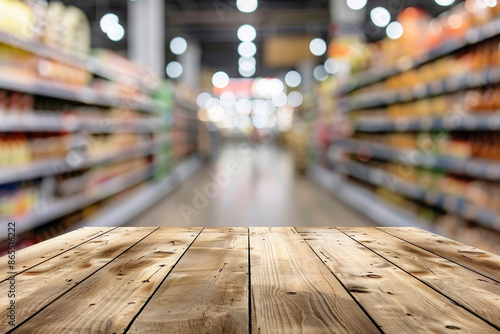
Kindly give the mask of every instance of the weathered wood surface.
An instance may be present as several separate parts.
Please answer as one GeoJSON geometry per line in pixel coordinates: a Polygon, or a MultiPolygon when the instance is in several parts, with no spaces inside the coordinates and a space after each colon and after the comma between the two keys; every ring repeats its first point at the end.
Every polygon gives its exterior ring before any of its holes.
{"type": "Polygon", "coordinates": [[[198,234],[201,228],[145,228],[147,234],[138,242],[129,242],[131,248],[103,267],[97,272],[45,308],[14,332],[19,333],[58,333],[62,332],[75,333],[89,332],[94,333],[122,333],[174,265],[198,234]]]}
{"type": "Polygon", "coordinates": [[[252,328],[255,333],[380,333],[373,323],[359,307],[344,288],[330,272],[293,228],[250,228],[250,247],[252,307],[252,328]]]}
{"type": "MultiPolygon", "coordinates": [[[[155,228],[147,228],[141,229],[133,227],[129,228],[118,228],[85,243],[65,253],[20,274],[16,278],[16,308],[16,323],[20,324],[31,316],[45,307],[69,290],[94,273],[148,234],[152,232],[155,228]]],[[[8,294],[0,294],[0,305],[8,305],[9,301],[8,294]]],[[[0,319],[5,319],[8,313],[7,307],[0,307],[0,319]]],[[[0,332],[3,332],[10,327],[6,322],[0,322],[0,332]]],[[[0,284],[0,291],[6,291],[10,283],[6,281],[0,284]]]]}
{"type": "Polygon", "coordinates": [[[16,271],[16,328],[8,324],[7,310],[10,300],[7,295],[10,284],[6,257],[0,258],[0,279],[0,332],[33,333],[293,333],[500,333],[500,288],[497,256],[418,229],[404,228],[323,228],[319,227],[261,228],[236,227],[232,228],[89,228],[78,230],[18,252],[16,271]]]}
{"type": "Polygon", "coordinates": [[[383,227],[379,229],[429,251],[433,253],[477,272],[499,282],[500,282],[500,256],[487,252],[465,244],[434,234],[418,228],[385,228],[383,227]]]}
{"type": "Polygon", "coordinates": [[[457,264],[377,229],[373,227],[361,227],[359,228],[338,228],[343,232],[388,260],[417,279],[426,284],[489,323],[500,329],[500,284],[486,277],[457,264]]]}
{"type": "Polygon", "coordinates": [[[335,274],[384,332],[399,333],[433,333],[446,332],[452,329],[460,329],[460,333],[487,333],[496,332],[493,327],[482,321],[477,321],[477,317],[452,302],[447,298],[421,282],[338,230],[328,230],[322,233],[316,227],[311,234],[308,228],[297,228],[301,235],[330,270],[335,274]]]}
{"type": "Polygon", "coordinates": [[[230,232],[223,232],[225,229],[210,229],[206,228],[199,236],[157,291],[153,297],[131,326],[130,333],[235,333],[247,333],[249,328],[248,301],[249,296],[248,275],[248,237],[247,228],[237,228],[230,232]]]}
{"type": "MultiPolygon", "coordinates": [[[[18,274],[38,264],[48,260],[101,235],[115,228],[82,228],[57,237],[53,238],[16,252],[16,266],[15,270],[18,274]]],[[[1,283],[13,275],[6,274],[9,272],[7,256],[0,257],[0,281],[1,283]]]]}

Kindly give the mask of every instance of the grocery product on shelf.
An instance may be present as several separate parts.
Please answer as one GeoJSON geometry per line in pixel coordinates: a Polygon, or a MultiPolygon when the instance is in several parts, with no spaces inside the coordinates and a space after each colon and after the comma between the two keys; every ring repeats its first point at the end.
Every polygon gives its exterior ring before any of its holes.
{"type": "Polygon", "coordinates": [[[500,78],[498,68],[500,64],[500,6],[480,6],[476,0],[467,0],[435,18],[416,8],[405,8],[398,17],[404,31],[402,37],[394,40],[388,39],[361,47],[363,56],[344,66],[350,75],[337,74],[331,79],[337,83],[329,92],[334,103],[334,115],[328,118],[324,111],[317,120],[330,128],[327,139],[313,138],[315,159],[321,164],[343,175],[346,180],[370,191],[378,198],[410,213],[415,217],[414,224],[487,249],[495,250],[500,239],[500,173],[499,160],[500,78]]]}
{"type": "MultiPolygon", "coordinates": [[[[173,168],[189,155],[198,152],[198,121],[194,102],[197,94],[185,88],[176,88],[170,82],[162,81],[148,69],[131,61],[113,51],[103,50],[90,51],[90,32],[88,20],[80,10],[56,1],[40,1],[0,0],[0,222],[16,221],[18,248],[41,241],[72,228],[86,219],[94,219],[107,212],[109,206],[134,193],[138,198],[145,192],[162,195],[168,184],[155,188],[172,177],[173,168]],[[174,95],[174,90],[182,90],[182,94],[174,95]]],[[[0,242],[7,237],[0,230],[0,242]]],[[[150,199],[141,205],[153,205],[150,199]]],[[[124,224],[122,220],[113,224],[124,224]]]]}

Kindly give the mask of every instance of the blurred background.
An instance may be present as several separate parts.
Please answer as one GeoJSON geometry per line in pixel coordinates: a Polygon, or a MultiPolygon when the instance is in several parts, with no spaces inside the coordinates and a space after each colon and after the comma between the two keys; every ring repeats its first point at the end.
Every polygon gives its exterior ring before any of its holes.
{"type": "Polygon", "coordinates": [[[275,0],[103,0],[54,1],[38,0],[0,0],[0,226],[1,253],[6,252],[7,222],[15,222],[19,249],[83,226],[415,226],[500,254],[500,7],[495,0],[275,0]]]}

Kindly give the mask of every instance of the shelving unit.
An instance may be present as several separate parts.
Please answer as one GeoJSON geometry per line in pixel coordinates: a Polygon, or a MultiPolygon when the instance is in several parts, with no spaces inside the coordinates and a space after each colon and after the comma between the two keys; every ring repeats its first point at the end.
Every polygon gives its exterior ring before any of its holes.
{"type": "Polygon", "coordinates": [[[329,100],[335,108],[333,112],[319,111],[326,116],[319,120],[331,127],[327,140],[314,138],[313,157],[325,170],[319,174],[314,166],[312,177],[347,203],[382,225],[402,223],[388,216],[402,217],[399,213],[406,212],[404,219],[411,225],[434,231],[465,242],[472,242],[464,237],[473,234],[489,237],[482,246],[489,249],[500,241],[500,215],[497,194],[500,189],[500,155],[495,152],[500,128],[500,115],[496,100],[499,92],[500,76],[499,62],[500,20],[498,8],[483,9],[492,17],[478,19],[462,4],[460,10],[453,9],[439,18],[443,28],[449,15],[471,15],[462,19],[472,27],[454,33],[448,38],[439,37],[441,42],[419,56],[412,56],[407,53],[410,43],[396,40],[378,48],[385,59],[386,66],[380,66],[381,58],[376,58],[370,69],[346,76],[341,73],[332,80],[329,100]],[[397,52],[397,56],[386,56],[389,49],[397,52]],[[336,175],[320,178],[318,174],[329,175],[336,175]],[[327,179],[339,179],[334,182],[327,179]]]}
{"type": "Polygon", "coordinates": [[[450,195],[444,192],[438,191],[429,191],[422,188],[415,184],[410,183],[400,179],[396,175],[389,173],[382,169],[372,168],[345,160],[339,160],[335,162],[339,170],[360,180],[376,186],[388,188],[392,191],[402,195],[407,198],[439,208],[450,213],[458,215],[468,220],[472,220],[484,226],[500,232],[500,219],[496,213],[474,204],[464,198],[450,195]]]}
{"type": "Polygon", "coordinates": [[[436,81],[431,83],[418,85],[410,89],[392,90],[372,93],[358,94],[353,98],[347,98],[349,107],[347,111],[372,108],[381,107],[396,103],[403,103],[412,101],[423,98],[452,93],[464,90],[495,84],[500,82],[500,69],[496,68],[489,68],[483,71],[475,73],[468,73],[465,75],[459,75],[450,77],[445,80],[436,81]]]}
{"type": "Polygon", "coordinates": [[[312,165],[309,170],[309,175],[316,183],[330,192],[345,203],[376,222],[379,226],[398,227],[402,227],[417,226],[432,231],[430,226],[415,216],[379,199],[369,191],[343,178],[341,174],[329,170],[318,165],[312,165]]]}
{"type": "Polygon", "coordinates": [[[500,182],[500,162],[477,159],[469,159],[450,156],[437,156],[431,153],[427,153],[417,150],[408,150],[394,149],[386,145],[374,144],[365,141],[349,139],[343,139],[335,142],[332,147],[339,147],[343,150],[352,154],[356,154],[360,148],[367,148],[371,156],[379,160],[390,161],[412,166],[417,167],[436,169],[451,173],[500,182]]]}
{"type": "MultiPolygon", "coordinates": [[[[9,221],[16,222],[18,243],[35,243],[83,225],[119,226],[143,211],[197,171],[203,162],[198,156],[198,133],[203,127],[198,122],[196,104],[188,100],[196,92],[178,92],[179,88],[120,56],[98,50],[92,55],[84,55],[0,31],[0,44],[7,60],[0,63],[6,71],[0,71],[0,141],[0,173],[0,225],[6,226],[9,221]],[[38,66],[17,68],[8,62],[19,54],[28,57],[33,64],[63,64],[64,68],[74,69],[88,75],[88,83],[65,82],[62,75],[44,78],[38,66]],[[122,69],[119,65],[125,62],[127,66],[122,69]]],[[[0,242],[6,238],[6,228],[0,232],[0,242]]]]}
{"type": "Polygon", "coordinates": [[[371,132],[375,133],[380,132],[416,132],[437,130],[470,131],[485,131],[500,130],[500,114],[496,111],[486,115],[473,115],[469,114],[456,116],[451,115],[449,118],[434,117],[424,118],[412,118],[394,119],[386,117],[365,117],[354,122],[354,129],[359,132],[371,132]]]}
{"type": "Polygon", "coordinates": [[[343,86],[337,90],[338,93],[351,92],[357,89],[379,82],[396,75],[416,68],[450,54],[457,52],[465,47],[477,44],[487,40],[500,34],[500,18],[497,18],[481,26],[470,29],[463,38],[446,40],[446,43],[440,45],[436,48],[429,51],[421,57],[405,61],[404,66],[395,66],[388,68],[379,69],[375,68],[355,75],[343,86]]]}

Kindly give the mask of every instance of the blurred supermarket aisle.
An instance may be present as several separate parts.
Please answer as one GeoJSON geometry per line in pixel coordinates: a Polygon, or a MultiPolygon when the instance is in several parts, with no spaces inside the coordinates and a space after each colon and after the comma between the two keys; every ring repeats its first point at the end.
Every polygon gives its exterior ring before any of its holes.
{"type": "Polygon", "coordinates": [[[145,226],[363,226],[374,225],[371,221],[361,216],[312,182],[309,178],[294,174],[293,156],[275,144],[263,145],[255,149],[245,143],[232,142],[224,144],[218,159],[215,163],[198,174],[141,216],[128,223],[128,225],[145,226]],[[213,182],[214,178],[218,178],[220,186],[213,182]],[[233,174],[227,180],[228,170],[233,174]]]}

